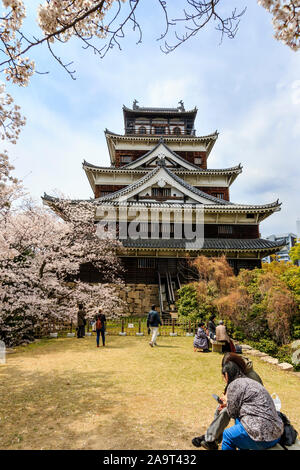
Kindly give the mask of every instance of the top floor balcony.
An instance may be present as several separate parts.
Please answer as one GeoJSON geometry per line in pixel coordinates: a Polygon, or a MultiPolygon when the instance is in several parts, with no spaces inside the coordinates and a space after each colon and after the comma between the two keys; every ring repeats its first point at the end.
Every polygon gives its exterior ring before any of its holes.
{"type": "Polygon", "coordinates": [[[182,127],[177,126],[173,127],[160,125],[161,126],[151,126],[141,125],[139,126],[129,126],[125,127],[125,135],[134,135],[143,136],[147,135],[156,136],[166,136],[170,137],[171,136],[177,137],[196,136],[196,129],[189,129],[182,127]]]}

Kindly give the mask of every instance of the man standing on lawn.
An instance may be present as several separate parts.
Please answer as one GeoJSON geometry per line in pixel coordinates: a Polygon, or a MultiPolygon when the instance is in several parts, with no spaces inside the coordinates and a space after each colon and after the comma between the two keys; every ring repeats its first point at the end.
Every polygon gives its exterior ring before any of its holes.
{"type": "Polygon", "coordinates": [[[152,337],[150,342],[149,343],[149,344],[152,348],[156,344],[157,334],[158,336],[159,325],[162,325],[160,317],[158,312],[154,309],[157,307],[153,304],[147,318],[147,328],[151,327],[150,328],[152,333],[152,337]]]}
{"type": "Polygon", "coordinates": [[[77,315],[77,337],[79,338],[83,338],[85,335],[85,325],[86,323],[85,312],[82,304],[79,304],[78,307],[79,309],[77,315]]]}

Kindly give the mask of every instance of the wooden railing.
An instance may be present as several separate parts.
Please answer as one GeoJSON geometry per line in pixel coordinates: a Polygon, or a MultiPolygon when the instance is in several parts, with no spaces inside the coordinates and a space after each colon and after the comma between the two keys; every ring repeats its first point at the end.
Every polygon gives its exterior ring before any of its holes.
{"type": "Polygon", "coordinates": [[[174,137],[191,136],[195,136],[196,134],[196,130],[194,129],[188,129],[182,130],[182,128],[180,133],[177,133],[172,130],[165,128],[165,132],[161,132],[157,131],[157,132],[153,131],[153,127],[150,131],[149,127],[143,126],[141,127],[146,127],[146,132],[140,132],[140,130],[139,129],[125,128],[125,135],[137,135],[141,137],[148,136],[155,136],[153,137],[160,136],[174,137]]]}

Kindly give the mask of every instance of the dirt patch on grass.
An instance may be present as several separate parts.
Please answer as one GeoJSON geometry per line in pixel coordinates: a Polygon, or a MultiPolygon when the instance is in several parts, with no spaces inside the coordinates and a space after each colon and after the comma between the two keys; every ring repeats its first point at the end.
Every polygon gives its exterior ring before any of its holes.
{"type": "MultiPolygon", "coordinates": [[[[190,439],[204,432],[214,413],[215,403],[210,394],[221,392],[224,386],[220,373],[221,355],[194,353],[192,346],[193,338],[176,338],[160,337],[158,348],[150,348],[147,338],[121,337],[107,337],[107,347],[95,348],[95,337],[44,340],[24,348],[18,348],[16,353],[7,357],[7,365],[0,367],[1,425],[0,449],[194,449],[190,439]]],[[[299,401],[300,383],[299,378],[254,359],[255,366],[270,393],[276,392],[281,398],[283,410],[290,418],[296,428],[300,431],[300,406],[299,401]]]]}

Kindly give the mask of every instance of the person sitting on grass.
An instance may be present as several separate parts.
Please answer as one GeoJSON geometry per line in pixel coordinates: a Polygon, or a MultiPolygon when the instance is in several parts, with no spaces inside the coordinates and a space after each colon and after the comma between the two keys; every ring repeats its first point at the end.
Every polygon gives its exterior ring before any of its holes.
{"type": "Polygon", "coordinates": [[[193,344],[194,346],[194,352],[198,352],[201,351],[205,352],[209,352],[209,340],[205,332],[205,324],[201,321],[198,325],[198,329],[195,335],[193,344]]]}
{"type": "MultiPolygon", "coordinates": [[[[207,450],[218,450],[218,445],[222,440],[223,432],[230,422],[230,418],[226,407],[222,407],[218,405],[214,415],[214,418],[204,434],[193,439],[192,442],[195,447],[202,447],[207,450]]],[[[263,385],[262,379],[253,368],[253,362],[246,357],[233,353],[228,353],[223,354],[221,369],[226,363],[230,361],[235,363],[240,369],[242,374],[258,382],[263,385]]]]}
{"type": "Polygon", "coordinates": [[[234,362],[230,361],[223,366],[222,373],[227,384],[226,389],[226,393],[222,400],[223,406],[227,408],[228,415],[235,420],[235,425],[226,429],[223,434],[222,446],[222,450],[234,450],[238,449],[249,450],[264,450],[275,446],[279,441],[284,430],[284,425],[276,410],[272,397],[265,388],[261,384],[254,380],[246,377],[241,372],[239,367],[234,362]]]}

